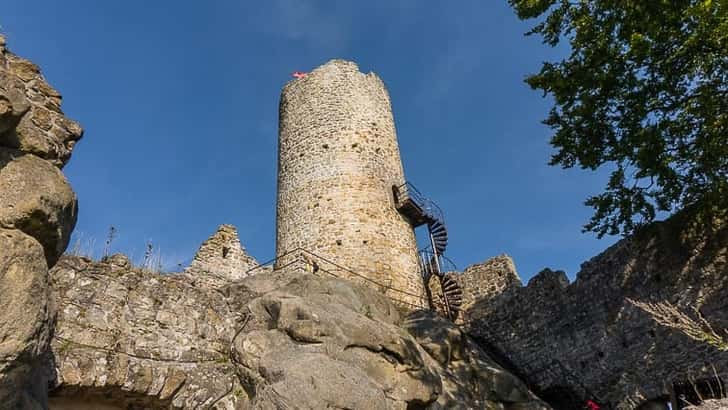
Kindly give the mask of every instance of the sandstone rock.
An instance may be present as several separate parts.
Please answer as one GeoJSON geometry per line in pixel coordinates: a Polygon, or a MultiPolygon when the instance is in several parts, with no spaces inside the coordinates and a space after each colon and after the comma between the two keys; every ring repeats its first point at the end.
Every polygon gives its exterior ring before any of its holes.
{"type": "Polygon", "coordinates": [[[296,403],[305,408],[404,408],[408,402],[432,403],[440,391],[440,381],[426,365],[423,351],[409,335],[395,324],[399,319],[399,312],[388,299],[367,289],[341,280],[322,278],[312,275],[302,275],[295,278],[280,289],[257,298],[248,305],[254,319],[250,327],[259,329],[239,336],[235,343],[236,358],[240,371],[250,381],[249,392],[265,391],[266,395],[253,397],[253,406],[262,406],[273,396],[287,403],[296,403]]]}
{"type": "Polygon", "coordinates": [[[42,375],[41,357],[45,355],[49,347],[51,328],[48,301],[48,272],[41,245],[31,237],[17,230],[0,229],[0,398],[0,408],[39,409],[45,407],[47,383],[42,375]]]}
{"type": "Polygon", "coordinates": [[[443,382],[443,391],[436,403],[439,408],[457,408],[458,404],[473,403],[466,408],[498,408],[497,406],[505,404],[507,409],[540,410],[551,408],[534,396],[523,382],[502,368],[481,349],[461,329],[445,318],[427,311],[418,311],[408,316],[403,324],[404,328],[414,336],[417,341],[438,363],[443,368],[439,372],[443,382]]]}
{"type": "Polygon", "coordinates": [[[23,92],[23,84],[18,80],[4,76],[0,71],[0,136],[15,129],[23,116],[30,108],[23,92]]]}
{"type": "Polygon", "coordinates": [[[55,165],[61,167],[68,161],[75,143],[82,137],[83,131],[79,124],[65,117],[61,109],[61,95],[46,82],[36,65],[7,51],[4,44],[0,48],[0,145],[36,155],[51,162],[55,165]]]}
{"type": "Polygon", "coordinates": [[[18,229],[33,237],[43,245],[48,266],[52,266],[66,247],[76,221],[77,211],[76,197],[62,173],[50,163],[30,154],[23,154],[18,151],[0,148],[0,227],[18,229]]]}
{"type": "Polygon", "coordinates": [[[321,408],[375,409],[439,408],[548,409],[522,383],[501,368],[455,326],[426,312],[406,317],[389,298],[365,286],[340,279],[313,275],[304,270],[292,268],[257,274],[220,288],[195,286],[195,278],[188,275],[161,275],[129,269],[120,269],[108,260],[99,264],[73,257],[63,257],[51,273],[59,315],[53,347],[57,380],[50,396],[55,409],[71,409],[81,401],[94,403],[99,409],[112,404],[121,408],[204,408],[239,409],[321,408]]]}

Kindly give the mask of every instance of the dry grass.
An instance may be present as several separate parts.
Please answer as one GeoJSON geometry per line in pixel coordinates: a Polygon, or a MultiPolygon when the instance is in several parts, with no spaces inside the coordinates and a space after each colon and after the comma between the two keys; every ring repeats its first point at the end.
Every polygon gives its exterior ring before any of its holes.
{"type": "Polygon", "coordinates": [[[627,298],[630,303],[651,315],[654,320],[661,325],[677,330],[694,340],[706,343],[722,351],[728,351],[728,330],[724,330],[722,335],[716,331],[700,312],[697,308],[692,308],[690,313],[681,310],[676,306],[668,302],[642,302],[627,298]]]}
{"type": "MultiPolygon", "coordinates": [[[[112,244],[118,233],[116,227],[110,227],[107,237],[104,242],[99,242],[94,237],[86,235],[82,232],[78,232],[74,233],[75,239],[65,252],[65,254],[78,257],[84,257],[96,261],[100,261],[112,254],[112,244]]],[[[134,252],[120,252],[127,255],[135,268],[148,272],[157,273],[167,273],[164,268],[165,264],[165,260],[159,246],[155,246],[151,240],[148,240],[145,245],[145,250],[142,257],[137,260],[134,256],[134,252]]]]}

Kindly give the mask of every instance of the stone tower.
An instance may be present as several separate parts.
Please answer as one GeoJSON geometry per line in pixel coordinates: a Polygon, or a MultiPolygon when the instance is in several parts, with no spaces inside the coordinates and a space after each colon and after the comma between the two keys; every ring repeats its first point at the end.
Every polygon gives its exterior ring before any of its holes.
{"type": "Polygon", "coordinates": [[[389,95],[381,79],[373,73],[362,74],[355,63],[341,60],[332,60],[301,78],[289,82],[282,91],[280,103],[278,167],[277,228],[276,252],[279,257],[297,248],[306,249],[376,281],[411,294],[388,291],[389,296],[411,303],[419,303],[424,291],[418,264],[417,245],[412,225],[395,208],[393,188],[405,182],[399,151],[389,95]]]}

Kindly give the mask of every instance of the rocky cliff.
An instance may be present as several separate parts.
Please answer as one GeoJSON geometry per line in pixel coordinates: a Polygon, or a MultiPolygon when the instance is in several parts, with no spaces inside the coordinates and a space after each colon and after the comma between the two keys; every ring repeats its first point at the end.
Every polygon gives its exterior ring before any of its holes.
{"type": "Polygon", "coordinates": [[[0,35],[0,408],[45,408],[47,384],[44,378],[42,361],[48,353],[53,317],[49,304],[48,268],[53,266],[66,247],[76,220],[76,197],[60,169],[68,160],[73,146],[83,133],[80,126],[64,116],[61,110],[61,96],[44,79],[36,65],[9,52],[6,48],[4,38],[0,35]]]}

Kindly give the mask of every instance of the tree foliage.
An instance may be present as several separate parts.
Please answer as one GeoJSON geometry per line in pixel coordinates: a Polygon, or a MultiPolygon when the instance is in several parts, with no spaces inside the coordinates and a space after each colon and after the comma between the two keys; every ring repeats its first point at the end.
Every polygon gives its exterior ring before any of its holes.
{"type": "Polygon", "coordinates": [[[528,77],[526,81],[530,86],[552,96],[555,104],[544,121],[554,132],[550,143],[556,148],[549,164],[568,168],[576,166],[593,170],[604,166],[611,170],[611,176],[604,191],[585,200],[596,211],[584,228],[601,236],[606,234],[631,233],[640,226],[653,220],[658,212],[670,212],[689,207],[705,213],[726,212],[728,197],[728,0],[508,0],[521,19],[537,19],[537,24],[528,34],[540,35],[546,45],[555,46],[561,42],[569,42],[570,55],[561,61],[544,63],[538,73],[528,77]]]}

